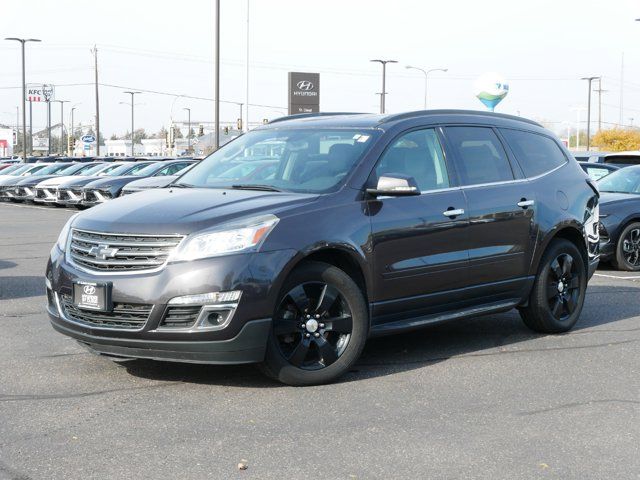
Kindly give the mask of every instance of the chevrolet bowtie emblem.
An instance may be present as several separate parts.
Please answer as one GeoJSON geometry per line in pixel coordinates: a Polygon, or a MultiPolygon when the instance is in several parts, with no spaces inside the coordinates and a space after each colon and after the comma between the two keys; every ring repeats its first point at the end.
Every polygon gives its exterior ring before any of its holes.
{"type": "Polygon", "coordinates": [[[111,248],[107,245],[97,245],[89,248],[88,254],[93,256],[99,259],[105,260],[108,258],[113,258],[117,254],[118,250],[117,248],[111,248]]]}

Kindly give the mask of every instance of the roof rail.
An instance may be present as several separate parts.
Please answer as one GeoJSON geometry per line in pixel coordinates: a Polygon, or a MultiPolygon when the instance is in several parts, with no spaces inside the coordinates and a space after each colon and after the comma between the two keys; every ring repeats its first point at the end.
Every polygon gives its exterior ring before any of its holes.
{"type": "Polygon", "coordinates": [[[408,112],[394,115],[390,115],[382,119],[380,123],[381,124],[399,120],[428,115],[449,115],[453,114],[464,115],[471,115],[497,117],[519,121],[527,123],[544,128],[539,123],[529,119],[513,115],[475,110],[442,109],[440,110],[424,110],[408,112]]]}
{"type": "Polygon", "coordinates": [[[268,122],[270,124],[290,120],[326,116],[354,115],[362,114],[362,112],[316,112],[312,113],[305,113],[288,115],[288,116],[279,117],[268,122]]]}

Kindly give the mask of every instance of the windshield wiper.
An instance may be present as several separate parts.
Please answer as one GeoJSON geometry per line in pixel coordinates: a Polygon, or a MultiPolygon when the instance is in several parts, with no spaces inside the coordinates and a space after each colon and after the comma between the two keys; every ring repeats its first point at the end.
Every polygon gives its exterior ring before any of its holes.
{"type": "Polygon", "coordinates": [[[247,190],[267,191],[270,192],[278,192],[282,191],[270,185],[258,184],[236,184],[231,186],[232,189],[247,190]]]}

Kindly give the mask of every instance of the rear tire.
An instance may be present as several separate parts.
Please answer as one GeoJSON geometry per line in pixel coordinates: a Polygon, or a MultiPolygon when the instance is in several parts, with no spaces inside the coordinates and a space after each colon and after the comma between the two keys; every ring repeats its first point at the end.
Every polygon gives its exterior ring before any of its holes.
{"type": "Polygon", "coordinates": [[[583,307],[587,283],[587,272],[582,255],[576,245],[566,239],[557,239],[552,241],[543,255],[530,297],[528,306],[519,310],[525,325],[534,331],[542,333],[559,333],[568,331],[574,326],[578,319],[583,307]]]}
{"type": "Polygon", "coordinates": [[[624,271],[640,271],[640,222],[635,222],[626,226],[620,235],[616,248],[615,257],[610,261],[616,269],[624,271]]]}
{"type": "Polygon", "coordinates": [[[264,363],[260,365],[262,371],[270,377],[288,385],[297,386],[317,385],[332,382],[349,370],[360,356],[368,335],[369,320],[367,304],[361,290],[351,277],[335,266],[318,262],[309,262],[301,265],[292,272],[283,286],[274,315],[264,363]]]}

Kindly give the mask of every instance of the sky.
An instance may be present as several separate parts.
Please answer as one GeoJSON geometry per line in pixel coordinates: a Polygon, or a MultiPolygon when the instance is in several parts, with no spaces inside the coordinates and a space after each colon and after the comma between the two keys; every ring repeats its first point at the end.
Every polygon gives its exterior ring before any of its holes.
{"type": "MultiPolygon", "coordinates": [[[[398,60],[387,71],[387,111],[393,113],[423,108],[424,76],[406,65],[449,70],[430,74],[428,88],[429,108],[485,109],[474,96],[473,83],[484,72],[498,72],[508,81],[511,91],[495,111],[519,115],[541,121],[561,135],[581,120],[581,129],[586,125],[587,84],[581,77],[602,75],[602,119],[604,128],[620,122],[621,86],[623,97],[622,123],[640,125],[640,21],[640,2],[628,0],[482,1],[358,0],[249,0],[249,116],[251,125],[287,114],[287,71],[320,72],[320,108],[324,111],[378,112],[382,70],[369,59],[382,58],[398,60]],[[620,64],[624,53],[624,82],[620,64]]],[[[144,92],[135,98],[136,126],[153,133],[175,121],[186,121],[186,107],[191,109],[192,123],[213,122],[214,63],[214,4],[213,0],[153,1],[3,0],[0,29],[8,37],[41,38],[41,43],[27,44],[27,82],[56,84],[56,99],[65,100],[65,123],[69,123],[70,106],[75,106],[75,123],[90,124],[94,119],[93,59],[90,48],[98,46],[101,127],[104,137],[124,134],[130,127],[129,96],[122,91],[133,89],[144,92]]],[[[238,103],[245,102],[245,64],[247,52],[247,0],[221,0],[221,102],[222,124],[234,124],[240,113],[238,103]]],[[[21,68],[18,42],[0,41],[0,124],[14,124],[21,97],[21,68]]],[[[34,104],[34,132],[46,126],[46,106],[34,104]]],[[[592,129],[597,127],[597,94],[593,95],[592,129]]],[[[60,106],[52,106],[52,124],[60,122],[60,106]]]]}

